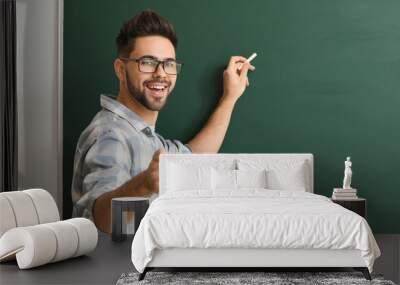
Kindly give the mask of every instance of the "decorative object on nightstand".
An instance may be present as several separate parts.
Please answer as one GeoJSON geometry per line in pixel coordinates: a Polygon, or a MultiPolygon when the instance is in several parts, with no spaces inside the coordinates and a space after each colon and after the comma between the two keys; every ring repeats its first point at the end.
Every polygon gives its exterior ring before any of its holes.
{"type": "Polygon", "coordinates": [[[366,199],[362,198],[358,197],[360,198],[352,199],[336,199],[332,198],[332,201],[337,204],[341,205],[343,207],[356,213],[366,219],[367,218],[366,205],[366,199]]]}
{"type": "Polygon", "coordinates": [[[352,189],[351,187],[352,171],[351,166],[352,168],[352,163],[349,156],[348,158],[347,156],[345,163],[345,168],[343,184],[343,189],[352,189]]]}
{"type": "Polygon", "coordinates": [[[354,200],[358,199],[357,194],[357,189],[351,187],[352,171],[351,166],[352,168],[352,163],[350,159],[352,158],[348,157],[347,157],[345,163],[344,161],[345,167],[343,183],[343,188],[334,188],[332,196],[332,199],[339,200],[354,200]]]}
{"type": "Polygon", "coordinates": [[[139,197],[122,197],[118,198],[112,198],[112,241],[122,241],[126,240],[128,236],[133,237],[140,224],[140,223],[146,212],[149,206],[149,198],[139,197]]]}
{"type": "Polygon", "coordinates": [[[357,189],[350,189],[334,188],[332,196],[332,199],[341,200],[341,199],[346,200],[354,200],[358,199],[357,193],[357,189]]]}

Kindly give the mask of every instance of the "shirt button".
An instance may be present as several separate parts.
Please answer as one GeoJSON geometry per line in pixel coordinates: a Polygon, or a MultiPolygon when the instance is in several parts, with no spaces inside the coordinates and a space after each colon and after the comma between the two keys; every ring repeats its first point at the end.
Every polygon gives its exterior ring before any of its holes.
{"type": "Polygon", "coordinates": [[[152,135],[151,134],[151,132],[150,128],[146,127],[144,130],[144,133],[148,136],[152,135]]]}

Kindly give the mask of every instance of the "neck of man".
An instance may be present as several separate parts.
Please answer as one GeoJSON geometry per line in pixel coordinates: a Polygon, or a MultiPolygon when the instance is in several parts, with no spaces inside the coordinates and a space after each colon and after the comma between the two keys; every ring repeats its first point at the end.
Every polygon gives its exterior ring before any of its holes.
{"type": "Polygon", "coordinates": [[[117,100],[128,108],[135,113],[140,117],[148,124],[152,126],[155,126],[157,119],[158,115],[158,111],[153,111],[148,109],[136,100],[126,92],[122,90],[120,90],[120,92],[117,98],[117,100]]]}

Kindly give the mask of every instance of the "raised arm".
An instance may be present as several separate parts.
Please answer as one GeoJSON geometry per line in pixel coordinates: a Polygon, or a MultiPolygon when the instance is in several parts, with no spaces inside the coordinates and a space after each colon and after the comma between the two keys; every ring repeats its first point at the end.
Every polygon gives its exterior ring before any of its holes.
{"type": "Polygon", "coordinates": [[[243,93],[249,84],[247,74],[249,69],[253,71],[255,67],[244,61],[247,59],[240,56],[232,56],[227,67],[223,74],[223,79],[224,91],[222,96],[220,99],[216,108],[204,126],[194,138],[188,142],[188,144],[194,153],[217,153],[221,146],[228,128],[231,116],[236,102],[243,93]],[[243,65],[239,72],[239,66],[243,64],[243,65]]]}

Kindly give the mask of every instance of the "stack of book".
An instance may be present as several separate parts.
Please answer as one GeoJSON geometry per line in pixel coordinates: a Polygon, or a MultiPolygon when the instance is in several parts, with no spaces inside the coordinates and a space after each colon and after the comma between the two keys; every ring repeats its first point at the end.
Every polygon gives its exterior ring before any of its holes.
{"type": "Polygon", "coordinates": [[[332,195],[332,199],[339,200],[345,200],[358,199],[357,194],[357,189],[351,188],[353,189],[346,189],[338,188],[334,188],[333,194],[332,195]]]}

